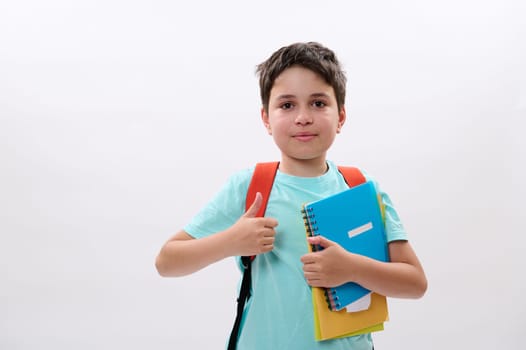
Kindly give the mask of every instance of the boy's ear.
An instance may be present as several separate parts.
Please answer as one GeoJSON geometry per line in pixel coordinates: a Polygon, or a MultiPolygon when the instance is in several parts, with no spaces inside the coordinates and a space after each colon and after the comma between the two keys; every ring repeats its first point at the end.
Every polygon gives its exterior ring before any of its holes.
{"type": "Polygon", "coordinates": [[[337,128],[337,133],[340,133],[343,126],[346,120],[346,113],[345,108],[343,105],[339,113],[339,118],[337,128]]]}
{"type": "Polygon", "coordinates": [[[266,128],[269,135],[272,135],[272,131],[270,125],[268,114],[263,106],[261,109],[261,118],[265,127],[266,128]]]}

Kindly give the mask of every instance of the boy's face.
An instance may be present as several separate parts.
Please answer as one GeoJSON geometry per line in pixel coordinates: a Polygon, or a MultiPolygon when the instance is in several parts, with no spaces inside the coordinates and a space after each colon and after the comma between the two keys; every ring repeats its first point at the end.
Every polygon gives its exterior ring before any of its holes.
{"type": "Polygon", "coordinates": [[[262,118],[263,122],[282,154],[282,162],[313,161],[325,162],[326,153],[343,125],[346,117],[344,107],[339,111],[333,88],[321,77],[316,73],[308,69],[298,66],[294,66],[282,72],[276,79],[270,93],[268,112],[262,109],[262,118]]]}

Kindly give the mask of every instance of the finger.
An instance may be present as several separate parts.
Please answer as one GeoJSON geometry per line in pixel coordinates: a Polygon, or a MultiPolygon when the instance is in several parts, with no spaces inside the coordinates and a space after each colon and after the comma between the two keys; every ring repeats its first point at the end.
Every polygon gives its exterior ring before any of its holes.
{"type": "Polygon", "coordinates": [[[257,192],[254,200],[252,204],[243,216],[246,217],[256,217],[260,208],[262,204],[262,194],[259,192],[257,192]]]}
{"type": "Polygon", "coordinates": [[[274,237],[266,237],[260,240],[261,244],[266,245],[273,245],[275,241],[274,237]]]}
{"type": "Polygon", "coordinates": [[[268,217],[264,217],[263,219],[262,217],[262,222],[265,227],[269,228],[273,228],[277,226],[278,226],[278,222],[276,219],[268,217]]]}
{"type": "Polygon", "coordinates": [[[300,261],[304,264],[312,264],[316,262],[317,256],[318,253],[310,253],[306,254],[301,257],[300,256],[300,261]]]}
{"type": "Polygon", "coordinates": [[[273,244],[268,244],[266,245],[262,245],[260,251],[261,249],[261,253],[271,252],[269,251],[273,250],[274,246],[273,244]]]}
{"type": "Polygon", "coordinates": [[[336,243],[322,236],[317,235],[319,236],[315,236],[309,237],[307,238],[309,243],[312,245],[318,245],[322,247],[323,248],[327,248],[333,245],[336,245],[336,243]]]}
{"type": "Polygon", "coordinates": [[[305,274],[310,273],[318,273],[319,271],[319,266],[318,268],[317,264],[309,263],[311,264],[304,264],[303,266],[303,270],[305,274]]]}
{"type": "Polygon", "coordinates": [[[321,279],[319,279],[316,275],[308,273],[306,274],[304,274],[306,281],[310,286],[317,287],[321,286],[321,279]]]}
{"type": "Polygon", "coordinates": [[[312,263],[311,253],[307,254],[306,254],[300,257],[300,261],[304,264],[312,263]]]}
{"type": "Polygon", "coordinates": [[[304,271],[304,277],[310,281],[312,281],[319,280],[320,278],[319,274],[315,272],[309,271],[304,271]]]}
{"type": "Polygon", "coordinates": [[[307,283],[312,287],[324,287],[324,285],[320,279],[307,279],[307,283]]]}
{"type": "Polygon", "coordinates": [[[276,235],[276,231],[272,228],[269,228],[267,226],[263,232],[263,237],[274,237],[276,235]]]}

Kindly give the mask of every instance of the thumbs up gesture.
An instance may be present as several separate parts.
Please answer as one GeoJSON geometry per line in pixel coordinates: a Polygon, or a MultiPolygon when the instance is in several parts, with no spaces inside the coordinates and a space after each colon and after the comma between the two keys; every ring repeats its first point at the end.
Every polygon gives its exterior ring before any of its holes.
{"type": "Polygon", "coordinates": [[[234,255],[245,256],[255,255],[267,252],[272,250],[274,246],[275,236],[275,228],[278,224],[276,219],[265,217],[257,217],[258,212],[261,207],[263,200],[261,193],[258,192],[252,204],[249,208],[229,230],[232,236],[232,247],[234,255]]]}
{"type": "Polygon", "coordinates": [[[256,217],[261,207],[263,200],[262,194],[259,192],[257,192],[254,201],[247,211],[245,213],[242,217],[252,217],[252,218],[256,217]]]}

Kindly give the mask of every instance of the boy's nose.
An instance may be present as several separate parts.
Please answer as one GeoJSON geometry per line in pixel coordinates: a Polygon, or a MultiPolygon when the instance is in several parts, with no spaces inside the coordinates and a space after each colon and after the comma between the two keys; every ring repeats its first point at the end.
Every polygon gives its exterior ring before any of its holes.
{"type": "Polygon", "coordinates": [[[312,118],[309,112],[303,109],[301,110],[300,110],[295,119],[295,123],[301,125],[306,125],[312,123],[312,118]]]}

